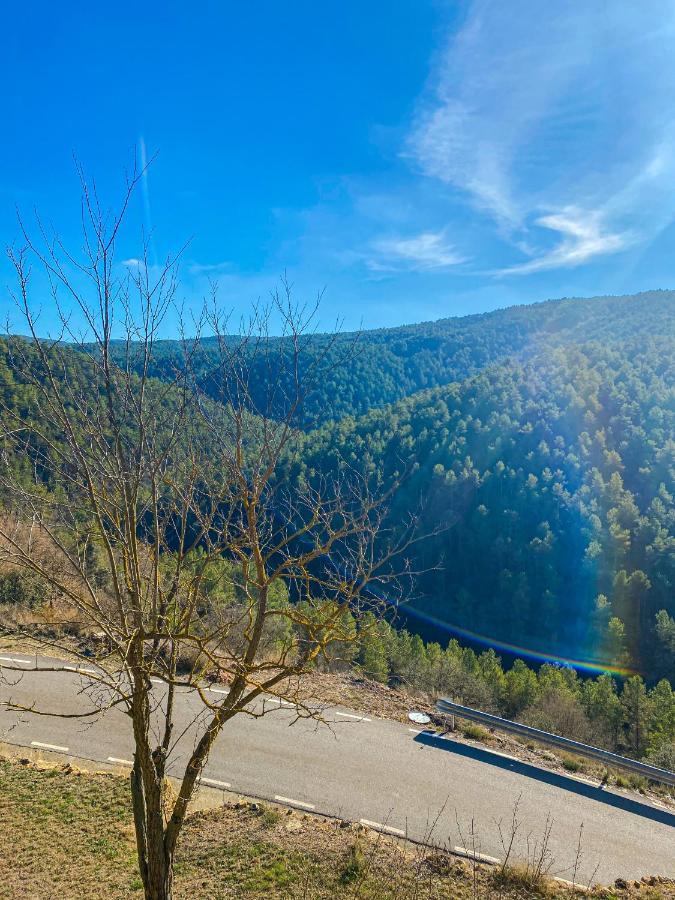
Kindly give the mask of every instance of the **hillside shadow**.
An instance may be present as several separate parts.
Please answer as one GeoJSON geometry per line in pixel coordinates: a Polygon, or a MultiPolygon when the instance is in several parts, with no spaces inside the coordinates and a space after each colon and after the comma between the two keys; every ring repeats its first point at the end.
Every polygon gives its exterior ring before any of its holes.
{"type": "Polygon", "coordinates": [[[587,784],[560,773],[541,768],[523,761],[503,757],[482,748],[466,744],[447,738],[441,738],[428,732],[422,732],[414,738],[415,742],[432,748],[479,761],[489,765],[515,773],[591,799],[604,804],[675,828],[675,814],[649,805],[634,799],[616,794],[609,790],[587,784]]]}

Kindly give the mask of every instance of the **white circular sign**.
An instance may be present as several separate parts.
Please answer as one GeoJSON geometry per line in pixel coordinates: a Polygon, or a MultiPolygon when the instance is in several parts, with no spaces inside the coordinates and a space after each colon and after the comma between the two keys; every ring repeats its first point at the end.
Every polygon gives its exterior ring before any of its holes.
{"type": "Polygon", "coordinates": [[[423,725],[428,724],[431,722],[430,716],[426,714],[421,712],[413,711],[408,714],[408,718],[417,724],[423,725]]]}

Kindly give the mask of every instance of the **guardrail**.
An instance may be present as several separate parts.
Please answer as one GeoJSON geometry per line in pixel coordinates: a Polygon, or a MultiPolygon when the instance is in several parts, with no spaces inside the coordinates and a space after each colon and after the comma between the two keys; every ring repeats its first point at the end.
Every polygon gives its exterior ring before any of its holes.
{"type": "Polygon", "coordinates": [[[601,761],[610,766],[617,767],[656,781],[675,786],[675,773],[640,761],[631,759],[609,751],[569,739],[526,725],[455,703],[442,697],[436,703],[436,709],[440,712],[483,724],[489,727],[524,737],[592,759],[601,761]]]}

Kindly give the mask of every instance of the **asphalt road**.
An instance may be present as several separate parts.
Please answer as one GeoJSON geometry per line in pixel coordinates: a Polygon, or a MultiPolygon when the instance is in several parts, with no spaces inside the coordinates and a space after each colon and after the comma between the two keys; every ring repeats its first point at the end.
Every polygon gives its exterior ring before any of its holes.
{"type": "MultiPolygon", "coordinates": [[[[202,780],[207,786],[284,803],[298,808],[365,823],[389,833],[453,848],[464,848],[499,860],[505,857],[498,824],[507,843],[516,803],[518,826],[514,855],[522,861],[539,855],[548,829],[547,858],[551,874],[583,884],[655,874],[675,877],[675,814],[631,794],[598,789],[594,784],[548,771],[478,747],[435,736],[396,722],[363,715],[347,709],[329,708],[322,713],[331,725],[297,719],[294,708],[266,699],[267,716],[257,717],[240,715],[229,723],[217,741],[202,780]],[[573,877],[579,842],[582,856],[573,877]]],[[[3,669],[0,680],[0,741],[123,766],[133,755],[129,718],[116,709],[90,720],[66,719],[15,713],[1,707],[8,698],[25,705],[35,702],[44,711],[66,713],[88,708],[88,675],[69,671],[48,674],[31,672],[28,656],[0,652],[0,665],[14,665],[26,670],[20,677],[3,669]]],[[[179,698],[175,735],[186,729],[170,756],[170,774],[179,775],[196,733],[191,723],[202,704],[197,694],[185,692],[179,698]]],[[[165,688],[156,686],[158,703],[165,688]]],[[[262,712],[262,700],[253,711],[262,712]]]]}

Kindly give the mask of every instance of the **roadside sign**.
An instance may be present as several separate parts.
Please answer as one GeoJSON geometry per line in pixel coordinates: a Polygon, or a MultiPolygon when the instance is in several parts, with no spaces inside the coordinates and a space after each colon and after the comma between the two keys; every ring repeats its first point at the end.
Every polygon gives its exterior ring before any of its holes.
{"type": "Polygon", "coordinates": [[[430,716],[424,713],[416,711],[411,711],[408,715],[409,720],[415,723],[420,725],[424,725],[429,724],[431,720],[430,716]]]}

